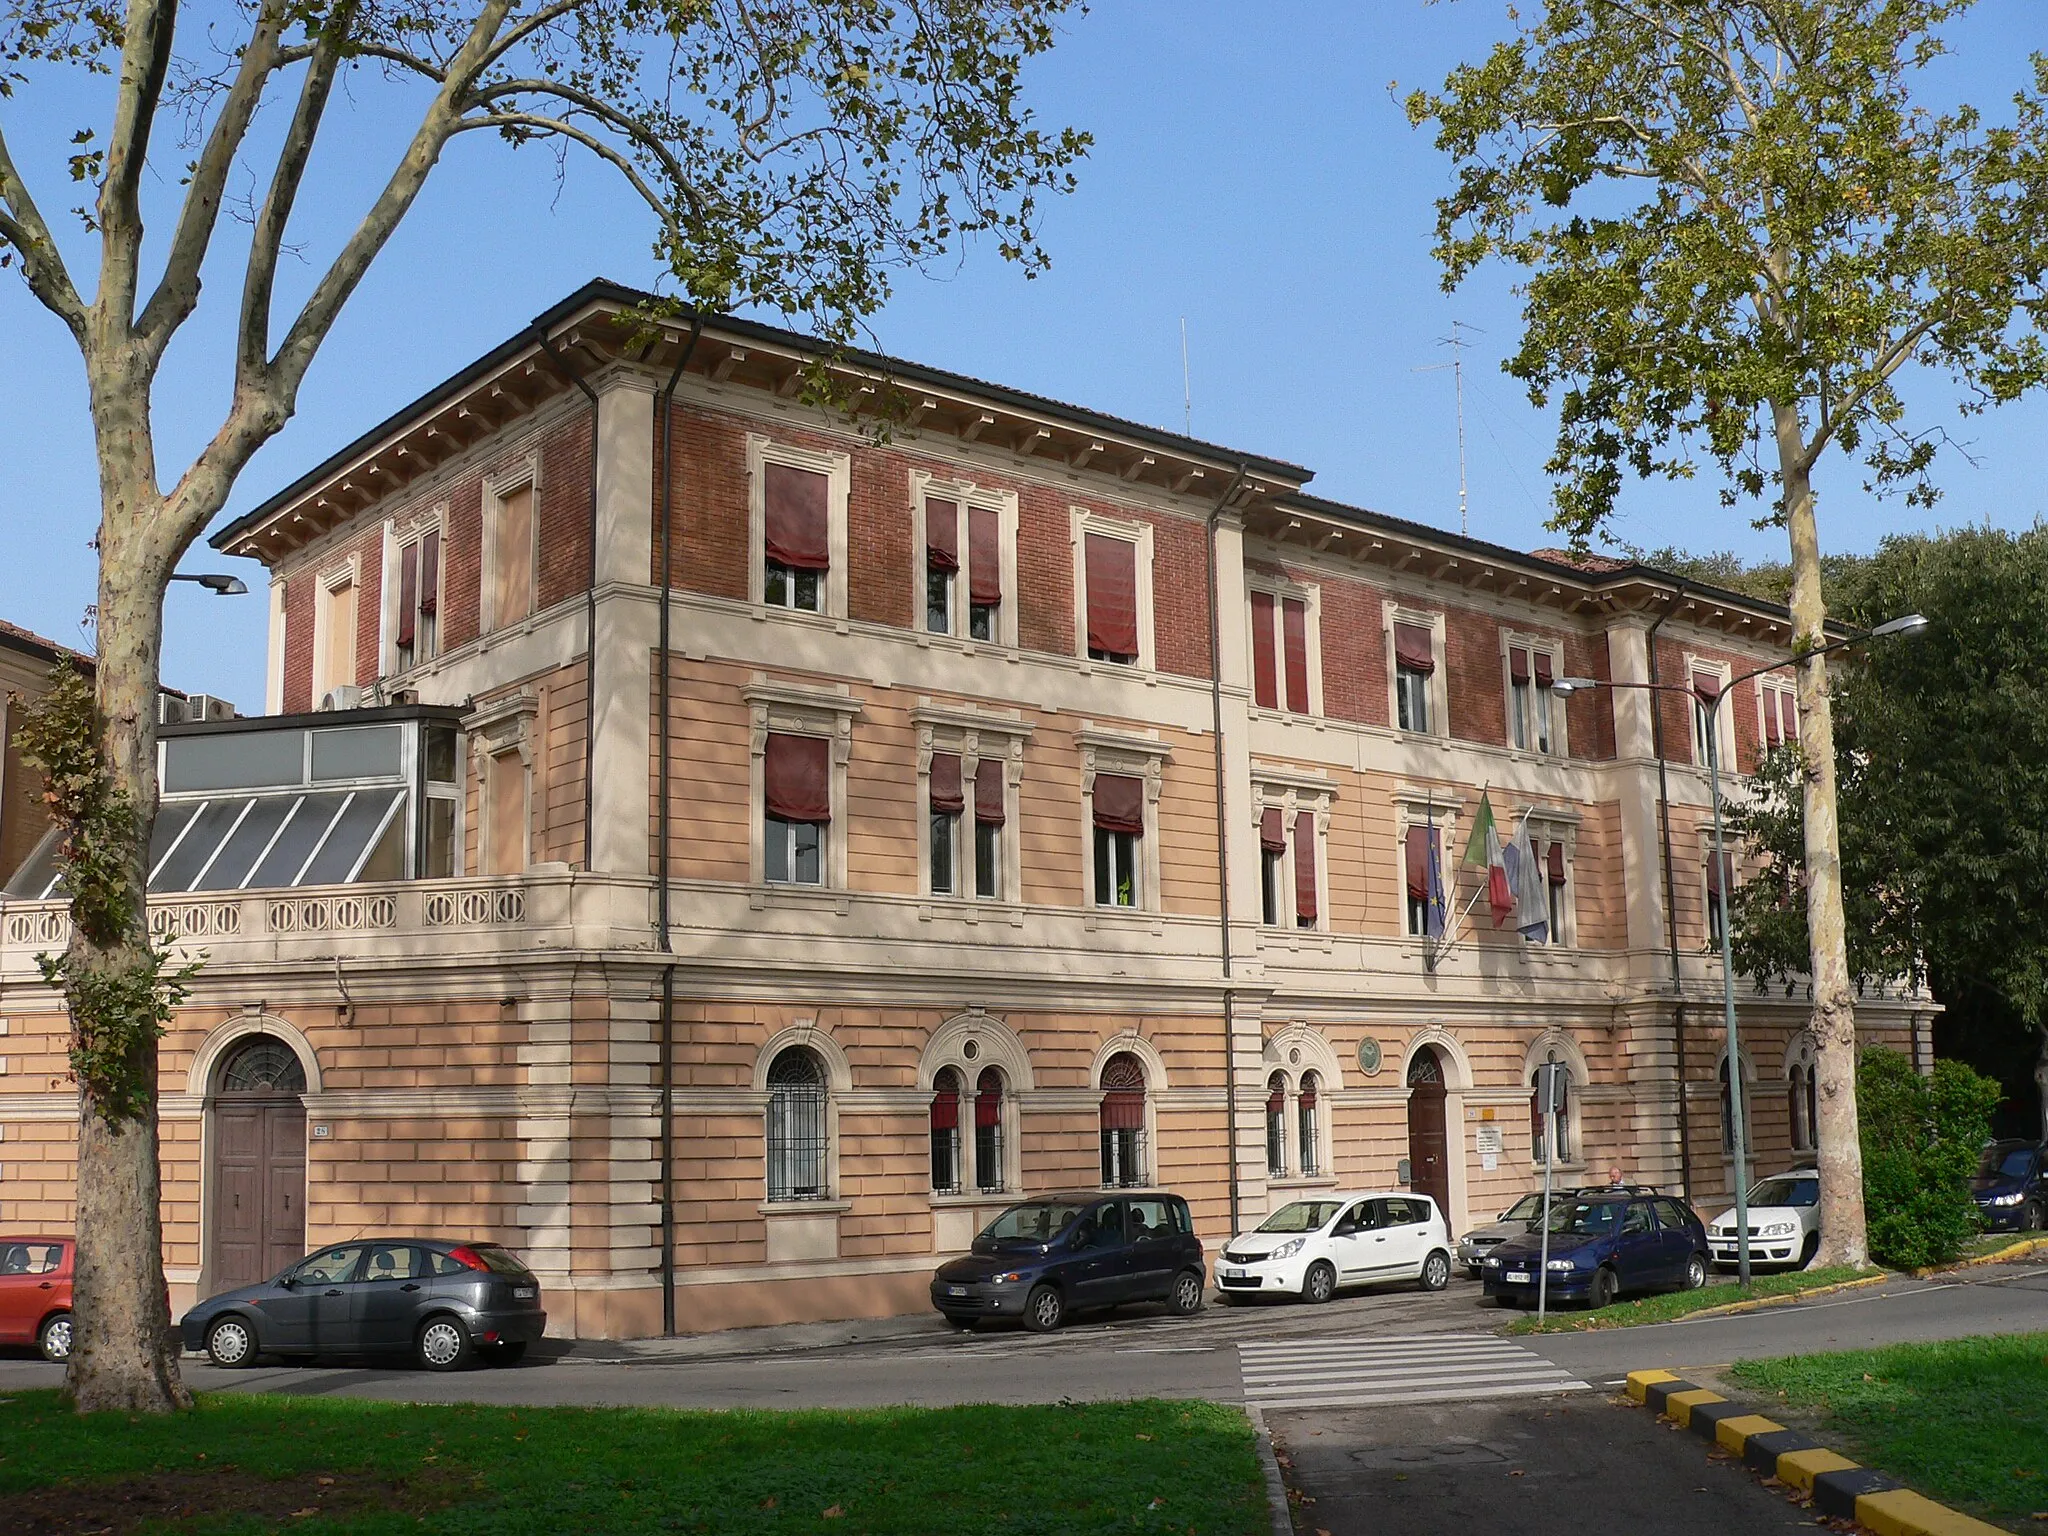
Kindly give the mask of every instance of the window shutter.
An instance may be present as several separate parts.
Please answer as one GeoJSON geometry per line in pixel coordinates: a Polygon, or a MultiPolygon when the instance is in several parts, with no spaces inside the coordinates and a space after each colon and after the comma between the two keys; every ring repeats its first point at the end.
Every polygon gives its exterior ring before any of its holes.
{"type": "Polygon", "coordinates": [[[826,475],[772,463],[764,465],[765,551],[768,558],[791,568],[823,571],[829,569],[829,483],[826,475]]]}
{"type": "Polygon", "coordinates": [[[1710,854],[1707,863],[1707,889],[1711,895],[1721,895],[1733,885],[1734,868],[1732,855],[1723,855],[1721,859],[1716,859],[1710,854]]]}
{"type": "Polygon", "coordinates": [[[420,542],[419,589],[417,612],[423,617],[437,614],[440,579],[440,556],[441,534],[437,527],[426,532],[420,542]]]}
{"type": "Polygon", "coordinates": [[[994,1069],[985,1069],[977,1078],[975,1100],[975,1123],[978,1128],[997,1127],[1001,1122],[1001,1077],[994,1069]]]}
{"type": "Polygon", "coordinates": [[[1510,647],[1510,670],[1512,683],[1519,685],[1529,682],[1531,676],[1528,649],[1520,647],[1510,647]]]}
{"type": "Polygon", "coordinates": [[[1136,604],[1136,543],[1091,533],[1086,535],[1084,548],[1087,591],[1087,639],[1089,648],[1113,655],[1135,657],[1139,652],[1136,604]]]}
{"type": "Polygon", "coordinates": [[[1130,776],[1098,774],[1093,785],[1095,827],[1100,829],[1143,836],[1144,787],[1142,780],[1130,776]]]}
{"type": "Polygon", "coordinates": [[[1282,601],[1285,673],[1288,710],[1304,715],[1309,712],[1309,686],[1306,647],[1306,603],[1302,600],[1289,598],[1282,601]]]}
{"type": "Polygon", "coordinates": [[[1781,723],[1781,734],[1784,741],[1789,743],[1798,741],[1798,721],[1796,696],[1791,690],[1780,690],[1778,697],[1778,704],[1781,723]]]}
{"type": "Polygon", "coordinates": [[[931,760],[929,774],[929,792],[930,808],[933,814],[955,814],[964,810],[965,803],[963,791],[961,758],[954,754],[935,754],[931,760]]]}
{"type": "Polygon", "coordinates": [[[925,506],[927,555],[929,569],[944,572],[953,572],[959,569],[958,544],[958,505],[950,500],[928,499],[925,506]]]}
{"type": "Polygon", "coordinates": [[[978,761],[975,779],[975,817],[978,823],[1000,826],[1005,823],[1004,763],[998,758],[983,758],[978,761]]]}
{"type": "Polygon", "coordinates": [[[824,824],[831,820],[829,754],[829,743],[825,738],[771,733],[767,738],[763,774],[764,802],[767,813],[788,821],[824,824]]]}
{"type": "Polygon", "coordinates": [[[1254,591],[1251,595],[1253,676],[1255,704],[1263,708],[1278,708],[1278,691],[1274,634],[1275,600],[1271,593],[1254,591]]]}
{"type": "Polygon", "coordinates": [[[1260,842],[1263,851],[1274,853],[1284,852],[1286,844],[1283,826],[1283,813],[1279,807],[1271,807],[1262,811],[1260,821],[1260,842]]]}
{"type": "Polygon", "coordinates": [[[1555,886],[1560,886],[1566,883],[1564,852],[1564,843],[1560,840],[1554,840],[1549,845],[1546,856],[1548,883],[1555,886]]]}
{"type": "Polygon", "coordinates": [[[1318,915],[1314,812],[1297,812],[1294,831],[1294,863],[1297,920],[1313,925],[1318,915]]]}
{"type": "Polygon", "coordinates": [[[930,1113],[930,1124],[932,1130],[951,1130],[957,1128],[959,1121],[959,1095],[957,1090],[949,1085],[934,1092],[930,1113]]]}
{"type": "Polygon", "coordinates": [[[1537,687],[1547,689],[1552,687],[1555,680],[1552,657],[1547,651],[1533,651],[1535,682],[1537,687]]]}
{"type": "Polygon", "coordinates": [[[985,606],[999,606],[1003,599],[1000,547],[1000,521],[998,512],[989,508],[969,507],[969,582],[971,602],[985,606]]]}
{"type": "Polygon", "coordinates": [[[1767,747],[1775,748],[1783,744],[1779,708],[1779,695],[1778,690],[1767,688],[1763,690],[1763,714],[1764,736],[1767,747]]]}
{"type": "Polygon", "coordinates": [[[1430,828],[1423,825],[1411,825],[1406,831],[1406,883],[1409,896],[1427,901],[1429,893],[1430,828]]]}
{"type": "Polygon", "coordinates": [[[397,642],[399,646],[410,647],[415,643],[420,555],[420,546],[416,543],[404,547],[400,553],[397,642]]]}
{"type": "Polygon", "coordinates": [[[1699,671],[1695,670],[1692,675],[1692,684],[1694,693],[1701,701],[1711,705],[1719,699],[1722,691],[1721,681],[1718,673],[1699,671]]]}
{"type": "Polygon", "coordinates": [[[1395,649],[1397,665],[1403,669],[1428,675],[1434,672],[1433,638],[1431,630],[1426,626],[1398,621],[1394,626],[1395,649]]]}

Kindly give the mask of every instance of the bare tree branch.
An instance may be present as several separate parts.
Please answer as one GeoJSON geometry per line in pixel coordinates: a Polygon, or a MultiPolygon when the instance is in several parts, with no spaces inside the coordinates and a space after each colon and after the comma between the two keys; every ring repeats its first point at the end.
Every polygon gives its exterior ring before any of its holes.
{"type": "Polygon", "coordinates": [[[501,111],[486,116],[465,118],[455,129],[457,133],[491,128],[525,130],[537,136],[561,137],[580,144],[613,166],[667,226],[671,221],[670,209],[642,177],[637,167],[613,145],[565,120],[527,112],[501,111]]]}
{"type": "MultiPolygon", "coordinates": [[[[696,211],[702,211],[702,198],[682,163],[663,140],[644,123],[587,91],[546,79],[525,78],[496,80],[471,92],[467,101],[492,109],[494,120],[505,115],[492,104],[507,97],[540,95],[557,99],[584,111],[653,155],[665,174],[696,211]]],[[[623,166],[624,162],[607,155],[613,164],[623,166]]],[[[664,206],[650,198],[659,213],[664,206]]]]}
{"type": "Polygon", "coordinates": [[[496,63],[536,33],[589,4],[591,0],[554,0],[530,16],[508,28],[486,52],[480,70],[496,63]]]}
{"type": "Polygon", "coordinates": [[[197,305],[200,269],[218,221],[222,191],[269,78],[277,66],[276,54],[285,16],[284,0],[264,0],[233,84],[218,115],[187,190],[165,269],[138,322],[138,330],[155,356],[197,305]]]}
{"type": "Polygon", "coordinates": [[[177,0],[134,0],[128,5],[118,88],[98,207],[102,251],[99,294],[94,308],[125,332],[132,326],[143,225],[139,203],[139,185],[147,164],[152,128],[172,56],[177,0]]]}
{"type": "Polygon", "coordinates": [[[19,176],[6,143],[4,132],[0,132],[0,211],[0,240],[13,247],[20,255],[27,284],[41,302],[67,324],[81,344],[86,340],[87,314],[46,223],[25,182],[19,176]]]}

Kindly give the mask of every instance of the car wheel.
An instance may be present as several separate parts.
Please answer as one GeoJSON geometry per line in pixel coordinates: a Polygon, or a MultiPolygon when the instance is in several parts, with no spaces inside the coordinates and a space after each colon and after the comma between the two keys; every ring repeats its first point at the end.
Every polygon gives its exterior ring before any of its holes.
{"type": "Polygon", "coordinates": [[[1519,1308],[1521,1304],[1518,1298],[1512,1294],[1502,1293],[1495,1297],[1496,1304],[1503,1309],[1514,1309],[1519,1308]]]}
{"type": "Polygon", "coordinates": [[[2042,1230],[2044,1226],[2048,1226],[2048,1207],[2038,1200],[2028,1202],[2024,1209],[2023,1220],[2023,1230],[2032,1231],[2042,1230]]]}
{"type": "Polygon", "coordinates": [[[253,1363],[257,1352],[255,1336],[247,1322],[239,1317],[232,1316],[221,1319],[212,1325],[206,1336],[206,1352],[215,1365],[224,1368],[241,1368],[253,1363]]]}
{"type": "Polygon", "coordinates": [[[1023,1316],[1024,1325],[1028,1330],[1043,1333],[1057,1330],[1063,1319],[1064,1305],[1061,1293],[1053,1286],[1041,1284],[1032,1289],[1027,1298],[1023,1316]]]}
{"type": "Polygon", "coordinates": [[[68,1360],[73,1348],[73,1321],[70,1312],[61,1312],[47,1319],[40,1328],[37,1340],[38,1349],[45,1360],[58,1363],[68,1360]]]}
{"type": "Polygon", "coordinates": [[[1448,1286],[1451,1267],[1449,1257],[1440,1251],[1434,1251],[1425,1259],[1418,1281],[1423,1291],[1441,1291],[1448,1286]]]}
{"type": "Polygon", "coordinates": [[[1612,1305],[1617,1299],[1619,1292],[1618,1277],[1612,1269],[1603,1267],[1595,1272],[1591,1287],[1591,1306],[1596,1309],[1612,1305]]]}
{"type": "Polygon", "coordinates": [[[525,1341],[501,1343],[490,1347],[486,1350],[481,1352],[487,1364],[499,1367],[512,1367],[518,1365],[528,1349],[525,1341]]]}
{"type": "Polygon", "coordinates": [[[441,1314],[430,1318],[421,1328],[416,1340],[416,1358],[424,1368],[436,1371],[454,1370],[465,1364],[472,1354],[473,1347],[467,1330],[459,1319],[451,1315],[441,1314]]]}
{"type": "Polygon", "coordinates": [[[967,1332],[973,1331],[976,1325],[976,1319],[969,1316],[960,1316],[948,1314],[946,1320],[950,1327],[956,1331],[967,1332]]]}
{"type": "Polygon", "coordinates": [[[1483,1279],[1483,1271],[1481,1267],[1477,1265],[1467,1265],[1466,1270],[1469,1279],[1476,1281],[1483,1279]]]}
{"type": "Polygon", "coordinates": [[[1695,1253],[1688,1260],[1683,1287],[1688,1290],[1702,1289],[1708,1282],[1708,1266],[1704,1255],[1695,1253]]]}
{"type": "Polygon", "coordinates": [[[1204,1302],[1204,1283],[1201,1275],[1193,1270],[1184,1270],[1177,1276],[1171,1298],[1172,1309],[1176,1315],[1186,1317],[1200,1312],[1204,1302]]]}
{"type": "Polygon", "coordinates": [[[1325,1261],[1317,1261],[1310,1266],[1304,1278],[1302,1293],[1304,1300],[1313,1304],[1327,1303],[1332,1299],[1336,1286],[1336,1276],[1333,1267],[1325,1261]]]}

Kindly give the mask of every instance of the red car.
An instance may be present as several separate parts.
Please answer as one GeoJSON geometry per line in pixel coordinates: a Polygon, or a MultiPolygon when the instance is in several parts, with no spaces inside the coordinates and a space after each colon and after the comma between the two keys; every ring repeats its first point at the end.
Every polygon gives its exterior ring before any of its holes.
{"type": "Polygon", "coordinates": [[[67,1359],[72,1349],[72,1284],[75,1244],[69,1237],[0,1237],[0,1345],[33,1344],[47,1360],[61,1362],[67,1359]]]}

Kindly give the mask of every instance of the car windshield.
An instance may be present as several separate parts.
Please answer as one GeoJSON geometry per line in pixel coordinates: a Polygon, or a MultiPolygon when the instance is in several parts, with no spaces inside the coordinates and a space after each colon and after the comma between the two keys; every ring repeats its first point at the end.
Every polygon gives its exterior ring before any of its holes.
{"type": "Polygon", "coordinates": [[[1599,1235],[1613,1232],[1620,1223],[1623,1207],[1619,1202],[1605,1201],[1573,1200],[1554,1203],[1549,1228],[1554,1234],[1599,1235]]]}
{"type": "Polygon", "coordinates": [[[1817,1176],[1796,1177],[1782,1176],[1759,1181],[1749,1192],[1748,1203],[1751,1207],[1767,1206],[1804,1208],[1817,1207],[1819,1191],[1817,1176]]]}
{"type": "Polygon", "coordinates": [[[1047,1242],[1064,1230],[1085,1207],[1079,1202],[1044,1201],[1018,1205],[1003,1212],[981,1232],[981,1239],[992,1241],[1025,1241],[1037,1243],[1047,1242]]]}
{"type": "Polygon", "coordinates": [[[1272,1214],[1256,1229],[1261,1232],[1274,1233],[1304,1233],[1317,1231],[1333,1219],[1343,1207],[1343,1201],[1319,1200],[1305,1200],[1290,1203],[1272,1214]]]}
{"type": "Polygon", "coordinates": [[[1980,1161],[1978,1177],[2025,1178],[2032,1170],[2035,1153],[2030,1145],[1986,1148],[1980,1161]]]}
{"type": "Polygon", "coordinates": [[[1533,1221],[1540,1220],[1543,1198],[1539,1193],[1522,1197],[1501,1216],[1503,1221],[1533,1221]]]}

